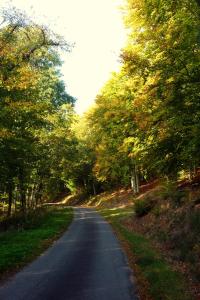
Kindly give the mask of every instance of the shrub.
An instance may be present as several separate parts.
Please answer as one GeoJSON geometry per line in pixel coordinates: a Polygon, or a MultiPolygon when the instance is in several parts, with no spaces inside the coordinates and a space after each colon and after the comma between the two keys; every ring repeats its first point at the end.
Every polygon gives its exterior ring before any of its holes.
{"type": "Polygon", "coordinates": [[[185,200],[188,196],[188,192],[186,190],[182,190],[178,189],[177,188],[176,184],[170,181],[163,185],[163,190],[161,193],[162,198],[165,200],[171,200],[173,206],[176,207],[180,206],[181,204],[185,202],[185,200]]]}
{"type": "Polygon", "coordinates": [[[13,229],[19,229],[17,230],[32,228],[37,227],[47,211],[46,211],[45,207],[40,207],[36,209],[28,212],[24,215],[23,213],[19,212],[7,218],[8,217],[6,217],[0,221],[0,232],[3,231],[5,231],[12,228],[13,229]]]}
{"type": "Polygon", "coordinates": [[[190,213],[189,220],[190,229],[192,233],[198,237],[199,237],[200,231],[200,211],[196,210],[190,213]]]}
{"type": "Polygon", "coordinates": [[[146,198],[142,200],[137,200],[134,205],[134,209],[137,217],[141,217],[148,214],[152,209],[154,207],[154,203],[151,199],[147,198],[146,198]]]}
{"type": "Polygon", "coordinates": [[[152,211],[152,213],[153,213],[155,217],[159,217],[161,215],[162,211],[161,207],[162,206],[158,205],[154,207],[152,211]]]}

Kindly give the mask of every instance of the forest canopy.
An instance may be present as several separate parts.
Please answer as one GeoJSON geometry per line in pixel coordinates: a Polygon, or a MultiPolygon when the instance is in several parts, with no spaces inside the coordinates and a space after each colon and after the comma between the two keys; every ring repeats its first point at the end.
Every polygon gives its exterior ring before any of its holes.
{"type": "Polygon", "coordinates": [[[14,8],[10,10],[1,10],[2,20],[0,30],[0,142],[0,183],[1,197],[9,202],[7,214],[11,214],[12,204],[19,205],[24,213],[27,208],[36,206],[43,199],[50,199],[62,191],[69,167],[71,154],[74,143],[74,138],[70,128],[73,120],[73,107],[75,99],[66,92],[65,85],[60,73],[61,60],[58,49],[69,51],[71,46],[59,36],[55,34],[47,27],[34,23],[23,13],[14,8]]]}
{"type": "Polygon", "coordinates": [[[121,53],[121,60],[122,64],[120,72],[114,73],[96,98],[96,104],[86,117],[90,131],[90,139],[96,159],[93,167],[93,171],[97,179],[104,183],[128,185],[131,178],[132,186],[137,193],[138,189],[138,180],[160,177],[177,179],[181,176],[193,176],[200,162],[199,152],[200,148],[199,136],[200,132],[200,47],[200,8],[198,1],[136,0],[128,0],[123,8],[124,20],[129,32],[127,43],[121,53]]]}
{"type": "Polygon", "coordinates": [[[67,93],[60,71],[61,64],[60,51],[70,51],[70,45],[60,36],[54,33],[47,27],[34,23],[23,14],[15,9],[11,11],[1,10],[2,21],[0,28],[0,157],[0,185],[1,197],[8,205],[7,214],[11,214],[12,205],[19,206],[23,212],[41,202],[54,199],[63,192],[72,192],[83,191],[90,194],[118,186],[131,186],[136,194],[139,190],[139,184],[152,178],[165,178],[175,180],[184,176],[193,178],[200,163],[200,83],[200,8],[199,1],[179,0],[172,1],[164,0],[127,0],[123,8],[124,23],[128,30],[127,42],[121,52],[121,68],[119,72],[115,72],[97,95],[94,106],[82,117],[76,115],[73,108],[75,99],[67,93]]]}

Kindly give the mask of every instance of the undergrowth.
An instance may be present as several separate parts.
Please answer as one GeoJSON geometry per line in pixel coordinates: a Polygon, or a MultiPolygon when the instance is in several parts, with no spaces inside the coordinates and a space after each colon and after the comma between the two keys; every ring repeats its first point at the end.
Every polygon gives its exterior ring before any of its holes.
{"type": "Polygon", "coordinates": [[[30,219],[25,222],[16,228],[17,229],[11,228],[4,232],[0,232],[0,276],[1,278],[5,276],[7,272],[16,270],[24,265],[33,259],[48,247],[53,240],[57,238],[69,225],[71,223],[73,216],[73,212],[71,208],[57,206],[48,207],[41,212],[36,214],[30,219]]]}

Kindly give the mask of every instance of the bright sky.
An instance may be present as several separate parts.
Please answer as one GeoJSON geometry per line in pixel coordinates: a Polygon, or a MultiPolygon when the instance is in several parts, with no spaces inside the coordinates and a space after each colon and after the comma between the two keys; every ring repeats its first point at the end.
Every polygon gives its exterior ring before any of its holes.
{"type": "MultiPolygon", "coordinates": [[[[116,71],[119,67],[119,57],[120,49],[125,45],[126,34],[123,25],[122,16],[119,7],[123,2],[123,0],[45,0],[14,0],[10,1],[12,5],[22,9],[40,19],[42,23],[50,23],[50,27],[63,36],[68,41],[76,43],[71,53],[63,54],[62,60],[65,62],[62,69],[68,92],[73,96],[77,98],[76,111],[81,114],[90,106],[98,92],[106,81],[108,80],[112,71],[116,71]]],[[[0,6],[7,6],[8,0],[0,0],[0,6]]]]}

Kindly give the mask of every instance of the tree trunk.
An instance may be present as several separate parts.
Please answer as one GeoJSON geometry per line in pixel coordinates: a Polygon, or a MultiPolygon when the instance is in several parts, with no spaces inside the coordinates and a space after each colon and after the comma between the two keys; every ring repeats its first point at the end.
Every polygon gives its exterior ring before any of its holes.
{"type": "Polygon", "coordinates": [[[131,177],[131,187],[135,195],[136,192],[136,189],[135,176],[134,170],[132,170],[131,177]]]}
{"type": "Polygon", "coordinates": [[[32,192],[33,188],[31,187],[29,187],[26,192],[26,198],[27,206],[28,210],[31,210],[33,208],[32,205],[32,192]]]}
{"type": "Polygon", "coordinates": [[[135,165],[135,169],[136,183],[136,193],[139,193],[139,179],[138,172],[136,167],[135,165]]]}
{"type": "Polygon", "coordinates": [[[16,214],[17,210],[17,201],[19,201],[19,194],[18,189],[19,188],[15,187],[14,200],[14,209],[16,214]]]}
{"type": "Polygon", "coordinates": [[[25,176],[23,168],[21,168],[19,174],[19,186],[20,196],[21,206],[21,210],[24,216],[25,214],[26,216],[26,191],[25,180],[25,176]]]}
{"type": "Polygon", "coordinates": [[[193,168],[193,172],[194,176],[193,174],[194,178],[197,174],[197,169],[195,164],[194,164],[193,168]]]}
{"type": "Polygon", "coordinates": [[[192,180],[192,171],[190,166],[189,171],[188,178],[191,183],[192,180]]]}
{"type": "Polygon", "coordinates": [[[6,194],[7,196],[6,190],[4,190],[3,195],[3,214],[5,211],[5,206],[6,202],[5,204],[6,194]]]}
{"type": "Polygon", "coordinates": [[[26,214],[26,190],[24,185],[23,174],[20,179],[20,194],[21,206],[21,210],[24,215],[26,214]]]}
{"type": "Polygon", "coordinates": [[[96,190],[94,182],[92,183],[93,189],[93,193],[96,197],[96,190]]]}
{"type": "Polygon", "coordinates": [[[21,189],[21,207],[23,214],[26,214],[26,191],[23,189],[21,189]]]}
{"type": "Polygon", "coordinates": [[[85,190],[87,190],[87,182],[85,178],[84,177],[83,182],[85,190]]]}
{"type": "Polygon", "coordinates": [[[34,206],[34,184],[31,189],[30,202],[31,200],[31,207],[33,210],[34,206]]]}
{"type": "Polygon", "coordinates": [[[9,183],[8,190],[8,204],[7,217],[10,217],[11,215],[12,210],[12,206],[13,196],[12,183],[9,183]]]}
{"type": "Polygon", "coordinates": [[[134,194],[140,193],[139,192],[139,181],[138,174],[137,170],[136,165],[134,165],[132,170],[131,179],[131,187],[133,190],[134,194]]]}

